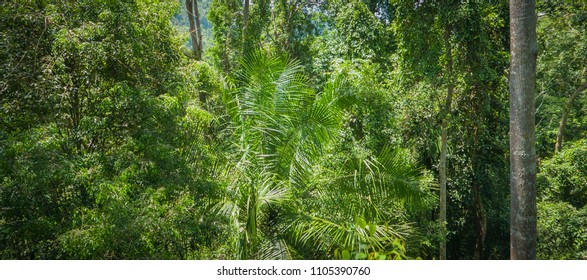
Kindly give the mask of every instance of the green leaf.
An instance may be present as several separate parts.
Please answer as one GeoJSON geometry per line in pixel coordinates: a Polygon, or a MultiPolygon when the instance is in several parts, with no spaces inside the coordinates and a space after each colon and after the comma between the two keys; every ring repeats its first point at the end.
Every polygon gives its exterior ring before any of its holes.
{"type": "Polygon", "coordinates": [[[365,220],[361,217],[357,216],[355,218],[355,224],[357,225],[361,228],[365,228],[367,224],[365,220]]]}
{"type": "Polygon", "coordinates": [[[369,224],[369,232],[370,236],[374,236],[375,235],[377,226],[374,224],[369,224]]]}
{"type": "Polygon", "coordinates": [[[347,250],[343,250],[342,253],[342,259],[345,260],[350,260],[350,256],[351,258],[349,251],[347,250]]]}

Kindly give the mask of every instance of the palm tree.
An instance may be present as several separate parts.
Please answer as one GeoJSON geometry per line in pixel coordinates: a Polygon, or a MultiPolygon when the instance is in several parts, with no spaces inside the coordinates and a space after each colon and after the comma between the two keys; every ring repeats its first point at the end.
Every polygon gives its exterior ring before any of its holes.
{"type": "Polygon", "coordinates": [[[356,259],[366,256],[367,249],[374,253],[386,253],[395,257],[404,257],[401,241],[410,233],[410,225],[397,222],[402,209],[423,205],[433,198],[428,191],[429,177],[409,161],[405,151],[386,146],[375,155],[367,153],[362,156],[348,155],[337,148],[337,137],[341,130],[345,111],[337,94],[345,82],[338,80],[328,83],[320,94],[311,89],[298,61],[257,52],[250,55],[243,61],[238,90],[228,91],[223,98],[229,113],[232,136],[229,140],[230,154],[226,168],[226,185],[224,199],[218,206],[219,212],[230,220],[235,233],[234,241],[239,249],[238,259],[283,259],[298,257],[295,248],[312,245],[317,255],[302,256],[320,258],[335,252],[332,257],[342,258],[353,255],[356,259]],[[331,160],[334,156],[343,160],[331,160]]]}
{"type": "Polygon", "coordinates": [[[274,247],[285,248],[282,241],[276,240],[260,227],[261,221],[266,220],[270,209],[289,200],[294,188],[303,188],[307,182],[307,176],[312,166],[321,153],[323,144],[327,143],[337,129],[340,120],[333,93],[327,92],[318,97],[308,85],[308,81],[301,73],[301,66],[297,61],[271,56],[257,51],[248,56],[243,62],[239,81],[242,85],[238,90],[227,93],[224,98],[230,115],[233,138],[229,141],[233,156],[230,160],[226,169],[230,179],[227,185],[225,198],[220,205],[221,213],[229,217],[239,235],[238,242],[239,258],[285,257],[285,251],[269,250],[265,247],[274,247]]]}

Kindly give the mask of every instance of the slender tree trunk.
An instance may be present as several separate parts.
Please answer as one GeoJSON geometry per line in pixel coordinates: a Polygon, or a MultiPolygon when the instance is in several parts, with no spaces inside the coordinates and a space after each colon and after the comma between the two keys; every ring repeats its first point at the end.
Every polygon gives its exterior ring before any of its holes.
{"type": "Polygon", "coordinates": [[[243,53],[246,53],[249,49],[247,44],[248,44],[247,39],[249,23],[249,10],[250,0],[246,0],[244,1],[243,14],[243,20],[242,41],[242,45],[243,53]]]}
{"type": "Polygon", "coordinates": [[[453,70],[452,52],[451,48],[450,39],[451,32],[449,27],[447,26],[444,33],[444,42],[446,51],[447,61],[446,78],[447,76],[447,93],[445,107],[442,114],[443,116],[441,132],[441,150],[439,166],[440,196],[440,213],[439,218],[441,226],[442,235],[442,240],[440,246],[440,254],[439,258],[442,260],[446,260],[446,219],[447,197],[447,184],[446,167],[447,145],[447,139],[448,119],[450,114],[452,99],[454,88],[452,80],[453,70]]]}
{"type": "Polygon", "coordinates": [[[195,21],[194,17],[197,13],[197,0],[187,0],[185,1],[189,24],[189,30],[190,36],[192,43],[192,48],[196,59],[199,60],[201,59],[201,45],[200,41],[198,37],[202,37],[198,35],[199,31],[196,28],[196,20],[197,24],[199,30],[199,20],[196,19],[200,16],[197,16],[195,21]],[[195,4],[195,10],[194,12],[194,2],[195,4]]]}
{"type": "Polygon", "coordinates": [[[197,0],[193,0],[194,14],[198,41],[197,44],[197,49],[198,49],[196,58],[197,60],[201,60],[203,51],[202,40],[202,32],[200,22],[200,18],[199,13],[198,4],[197,0]]]}
{"type": "Polygon", "coordinates": [[[246,28],[248,25],[249,12],[250,0],[246,0],[244,1],[243,14],[243,26],[246,28]]]}
{"type": "MultiPolygon", "coordinates": [[[[471,156],[472,186],[474,198],[474,209],[476,233],[476,241],[474,253],[475,259],[485,259],[485,241],[487,229],[487,217],[481,194],[481,190],[482,186],[481,181],[479,178],[483,172],[483,168],[479,163],[479,156],[482,156],[482,145],[484,144],[479,142],[479,126],[477,122],[474,122],[469,133],[472,137],[472,145],[470,148],[469,152],[471,156]]],[[[474,116],[480,116],[479,109],[479,93],[475,92],[471,92],[471,96],[473,100],[472,104],[471,104],[474,116]]]]}
{"type": "Polygon", "coordinates": [[[447,181],[446,176],[446,165],[447,143],[447,129],[444,121],[441,130],[441,150],[439,168],[440,194],[440,217],[439,217],[441,228],[442,239],[440,245],[440,254],[439,258],[442,260],[446,260],[446,206],[447,192],[446,185],[447,181]]]}
{"type": "Polygon", "coordinates": [[[482,202],[479,181],[478,183],[477,176],[478,169],[477,171],[475,167],[475,178],[473,184],[475,214],[476,224],[475,222],[477,232],[475,250],[474,255],[475,259],[485,259],[484,248],[484,244],[486,236],[487,219],[484,207],[482,202]]]}
{"type": "Polygon", "coordinates": [[[581,93],[587,89],[587,82],[583,84],[571,95],[571,96],[567,102],[566,106],[563,110],[563,112],[557,135],[555,147],[555,152],[560,152],[562,148],[564,131],[569,113],[573,103],[577,96],[581,93]]]}
{"type": "Polygon", "coordinates": [[[534,128],[535,130],[535,110],[534,103],[535,99],[536,59],[537,53],[535,0],[510,0],[509,4],[510,10],[510,78],[509,82],[510,98],[510,197],[511,201],[510,218],[510,259],[536,259],[536,215],[537,211],[536,200],[536,158],[534,128]]]}
{"type": "MultiPolygon", "coordinates": [[[[473,122],[469,131],[472,141],[469,148],[469,153],[471,156],[471,170],[473,177],[471,185],[473,192],[475,223],[476,236],[474,258],[480,260],[485,259],[485,238],[487,235],[487,214],[485,211],[485,207],[483,204],[483,197],[481,194],[483,184],[480,178],[484,172],[484,167],[480,163],[479,156],[483,157],[482,147],[484,143],[480,141],[479,130],[480,130],[478,122],[473,122]]],[[[471,104],[473,116],[480,116],[483,114],[479,112],[479,106],[483,106],[479,96],[483,93],[474,90],[469,93],[471,97],[471,104]]]]}

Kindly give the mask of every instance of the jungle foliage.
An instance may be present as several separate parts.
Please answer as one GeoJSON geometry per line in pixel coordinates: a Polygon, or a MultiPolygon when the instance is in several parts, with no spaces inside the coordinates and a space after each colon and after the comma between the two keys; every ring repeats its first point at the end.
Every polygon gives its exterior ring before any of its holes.
{"type": "MultiPolygon", "coordinates": [[[[509,33],[508,1],[318,0],[206,0],[192,1],[199,9],[203,54],[193,52],[186,1],[168,0],[2,1],[0,16],[0,259],[438,259],[441,243],[445,242],[447,259],[508,259],[509,255],[509,33]],[[446,223],[439,222],[439,193],[443,130],[446,136],[446,223]]],[[[537,70],[536,135],[538,173],[538,259],[587,259],[587,86],[587,6],[580,1],[537,1],[539,54],[537,70]]]]}

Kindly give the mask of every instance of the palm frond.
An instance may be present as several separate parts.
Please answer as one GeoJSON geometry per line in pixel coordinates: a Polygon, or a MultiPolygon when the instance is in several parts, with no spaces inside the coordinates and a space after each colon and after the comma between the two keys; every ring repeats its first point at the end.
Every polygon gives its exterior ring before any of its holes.
{"type": "Polygon", "coordinates": [[[374,248],[383,250],[387,246],[396,240],[405,238],[410,232],[410,227],[406,224],[400,224],[390,225],[387,223],[381,223],[376,225],[376,230],[373,235],[365,229],[351,222],[335,222],[322,217],[306,215],[303,219],[298,219],[294,225],[292,225],[290,229],[294,234],[300,243],[321,248],[326,248],[331,251],[336,248],[346,249],[351,250],[355,248],[359,249],[360,244],[368,244],[374,248]]]}

